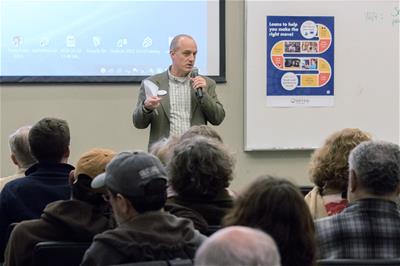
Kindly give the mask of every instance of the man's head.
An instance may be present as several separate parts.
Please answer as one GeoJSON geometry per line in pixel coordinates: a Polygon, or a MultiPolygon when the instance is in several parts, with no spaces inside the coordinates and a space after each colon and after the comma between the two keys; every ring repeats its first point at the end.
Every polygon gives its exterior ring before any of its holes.
{"type": "Polygon", "coordinates": [[[349,167],[350,171],[349,180],[348,193],[349,201],[351,201],[362,198],[372,197],[394,199],[396,198],[399,192],[400,176],[400,150],[398,145],[392,143],[381,141],[368,141],[360,144],[352,150],[349,156],[349,167]]]}
{"type": "Polygon", "coordinates": [[[102,194],[104,191],[104,189],[92,189],[90,185],[92,180],[98,175],[105,172],[106,166],[116,154],[116,152],[108,149],[94,148],[84,153],[77,162],[75,170],[71,171],[70,176],[70,181],[72,188],[72,197],[75,199],[81,200],[95,204],[102,202],[102,194]]]}
{"type": "Polygon", "coordinates": [[[197,52],[197,47],[196,43],[192,37],[188,35],[184,34],[176,35],[171,42],[170,47],[170,54],[172,61],[171,73],[175,76],[182,77],[186,76],[192,69],[195,63],[197,52]]]}
{"type": "Polygon", "coordinates": [[[32,127],[29,133],[29,142],[31,151],[34,157],[40,162],[66,162],[69,156],[70,133],[68,125],[66,121],[61,119],[55,118],[43,118],[32,127]]]}
{"type": "Polygon", "coordinates": [[[138,152],[122,152],[115,156],[111,162],[107,165],[105,173],[98,176],[92,181],[91,186],[96,189],[105,187],[106,189],[118,224],[138,214],[150,211],[157,211],[164,207],[166,200],[166,184],[167,182],[165,169],[159,159],[154,156],[144,152],[136,151],[138,152]]]}
{"type": "Polygon", "coordinates": [[[29,132],[32,126],[23,126],[15,131],[14,133],[9,136],[9,145],[11,153],[11,158],[14,164],[18,166],[19,169],[25,169],[36,163],[36,160],[31,153],[28,138],[29,132]]]}
{"type": "Polygon", "coordinates": [[[195,257],[195,265],[221,266],[230,265],[253,265],[276,266],[281,265],[279,252],[274,240],[270,236],[263,232],[255,229],[241,226],[231,226],[218,231],[205,241],[198,250],[195,257]]]}

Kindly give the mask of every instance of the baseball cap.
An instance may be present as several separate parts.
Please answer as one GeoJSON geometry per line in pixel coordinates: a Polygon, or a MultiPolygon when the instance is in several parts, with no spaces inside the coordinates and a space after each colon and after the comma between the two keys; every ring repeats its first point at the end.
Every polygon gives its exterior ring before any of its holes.
{"type": "Polygon", "coordinates": [[[122,152],[115,156],[112,161],[108,164],[104,173],[97,176],[91,183],[91,187],[95,189],[106,187],[114,192],[119,193],[127,197],[142,197],[146,195],[146,186],[153,181],[157,180],[161,180],[165,182],[153,182],[162,189],[166,189],[167,175],[164,167],[158,158],[148,153],[140,151],[135,151],[133,152],[122,152]]]}
{"type": "Polygon", "coordinates": [[[94,178],[98,175],[105,172],[106,165],[109,163],[116,154],[116,152],[112,150],[99,148],[94,148],[82,154],[80,158],[76,164],[76,167],[74,173],[75,181],[80,174],[84,174],[89,177],[94,178]]]}

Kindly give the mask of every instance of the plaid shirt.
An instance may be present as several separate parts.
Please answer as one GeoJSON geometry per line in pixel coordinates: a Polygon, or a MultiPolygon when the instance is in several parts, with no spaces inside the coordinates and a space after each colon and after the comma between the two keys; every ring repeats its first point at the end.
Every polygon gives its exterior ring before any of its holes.
{"type": "Polygon", "coordinates": [[[351,204],[342,212],[336,215],[316,220],[316,233],[319,252],[318,259],[356,258],[361,259],[395,258],[400,257],[400,212],[395,202],[378,199],[362,199],[351,204]]]}

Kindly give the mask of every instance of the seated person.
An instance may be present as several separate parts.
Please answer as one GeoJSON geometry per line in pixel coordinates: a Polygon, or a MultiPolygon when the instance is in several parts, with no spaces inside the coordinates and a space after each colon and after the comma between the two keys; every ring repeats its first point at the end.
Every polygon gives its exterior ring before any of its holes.
{"type": "Polygon", "coordinates": [[[289,181],[268,176],[262,176],[252,183],[237,199],[233,208],[224,218],[223,226],[240,225],[259,229],[270,235],[275,241],[278,247],[280,254],[282,266],[306,266],[315,265],[315,252],[316,254],[314,223],[307,206],[299,189],[289,181]]]}
{"type": "Polygon", "coordinates": [[[348,180],[348,156],[351,150],[360,143],[364,141],[370,140],[370,135],[356,128],[347,128],[332,134],[327,138],[323,146],[316,150],[312,155],[309,169],[310,179],[315,185],[311,191],[305,196],[305,200],[314,219],[320,218],[336,214],[342,211],[347,205],[346,193],[348,180]]]}
{"type": "Polygon", "coordinates": [[[5,264],[10,266],[17,265],[23,266],[32,264],[33,249],[38,242],[53,241],[91,242],[94,235],[109,229],[110,225],[110,214],[107,202],[104,201],[102,191],[91,189],[90,184],[91,180],[99,174],[105,171],[106,164],[113,158],[116,152],[106,149],[93,149],[83,154],[78,161],[75,170],[71,171],[70,177],[71,195],[71,199],[52,202],[46,206],[40,219],[25,221],[19,223],[13,230],[7,245],[5,256],[5,264]]]}
{"type": "Polygon", "coordinates": [[[217,266],[240,265],[245,265],[280,266],[280,258],[278,249],[274,240],[267,234],[261,231],[247,227],[241,226],[231,226],[220,230],[214,234],[204,242],[196,253],[195,261],[195,265],[200,266],[217,266]]]}
{"type": "Polygon", "coordinates": [[[166,189],[167,177],[164,167],[158,158],[145,152],[121,152],[106,166],[106,172],[96,177],[92,182],[92,188],[106,188],[108,197],[113,210],[114,216],[118,225],[115,229],[109,230],[95,236],[92,244],[85,254],[81,265],[109,265],[143,261],[160,260],[167,260],[176,258],[189,259],[193,258],[197,249],[206,237],[195,230],[191,221],[186,219],[174,216],[162,210],[167,198],[166,189]]]}
{"type": "MultiPolygon", "coordinates": [[[[192,214],[196,216],[200,215],[199,219],[203,218],[207,223],[206,227],[209,225],[220,225],[223,217],[233,204],[233,198],[230,194],[227,189],[232,179],[234,163],[232,156],[221,142],[200,136],[195,137],[182,140],[179,144],[175,146],[172,157],[167,167],[170,184],[176,195],[172,196],[168,199],[166,209],[177,216],[188,217],[186,212],[180,214],[179,206],[192,210],[192,214]],[[169,208],[172,203],[175,208],[169,208]]],[[[203,226],[195,223],[196,228],[202,230],[203,226]]]]}
{"type": "MultiPolygon", "coordinates": [[[[29,168],[25,173],[26,177],[17,179],[7,183],[0,194],[0,256],[3,257],[4,252],[8,238],[9,228],[10,224],[26,220],[35,219],[39,218],[47,204],[51,202],[64,199],[68,199],[70,195],[70,188],[68,182],[69,172],[75,168],[67,163],[69,156],[70,133],[68,125],[66,121],[58,118],[43,118],[30,129],[28,138],[32,155],[36,158],[38,162],[29,168]]],[[[1,257],[0,261],[4,261],[1,257]]]]}
{"type": "Polygon", "coordinates": [[[349,206],[339,214],[319,219],[315,221],[318,249],[318,259],[384,259],[400,257],[400,215],[398,205],[400,186],[400,147],[396,144],[380,141],[368,141],[360,144],[352,150],[349,156],[349,171],[348,194],[349,206]]]}
{"type": "Polygon", "coordinates": [[[6,177],[0,178],[0,192],[7,183],[18,178],[25,176],[25,171],[31,166],[37,162],[31,153],[30,150],[28,138],[30,126],[23,126],[15,131],[14,133],[10,135],[9,140],[9,146],[11,154],[11,159],[13,163],[17,168],[16,174],[6,177]]]}

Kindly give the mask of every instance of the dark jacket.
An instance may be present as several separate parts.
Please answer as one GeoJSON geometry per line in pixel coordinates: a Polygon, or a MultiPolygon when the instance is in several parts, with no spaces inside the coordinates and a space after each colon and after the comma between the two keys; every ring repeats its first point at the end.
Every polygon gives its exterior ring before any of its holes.
{"type": "Polygon", "coordinates": [[[167,207],[171,204],[179,205],[194,211],[191,215],[188,215],[187,210],[181,210],[175,206],[175,208],[168,209],[171,213],[177,216],[186,218],[191,219],[191,216],[197,217],[193,222],[196,224],[196,220],[199,220],[197,216],[200,214],[209,225],[220,225],[222,218],[226,215],[227,211],[231,209],[233,205],[233,198],[225,188],[218,194],[213,198],[185,198],[178,196],[173,196],[167,199],[167,207]]]}
{"type": "Polygon", "coordinates": [[[193,226],[192,222],[186,219],[176,217],[166,212],[159,211],[140,214],[122,224],[116,228],[95,236],[93,243],[86,252],[81,265],[111,265],[132,262],[158,260],[165,260],[177,258],[187,259],[188,258],[192,259],[197,249],[206,237],[200,234],[193,226]]]}
{"type": "Polygon", "coordinates": [[[53,202],[47,205],[40,219],[21,222],[15,227],[8,242],[5,254],[5,263],[9,266],[19,265],[23,266],[32,264],[32,252],[36,243],[44,241],[61,241],[84,242],[91,242],[93,237],[97,234],[109,229],[109,219],[103,209],[92,205],[83,201],[77,200],[66,200],[53,202]]]}
{"type": "Polygon", "coordinates": [[[8,239],[8,229],[10,224],[26,220],[35,219],[39,218],[47,204],[51,202],[64,199],[68,199],[70,194],[70,187],[68,183],[69,172],[75,168],[71,165],[58,163],[52,164],[37,163],[28,169],[25,173],[26,177],[9,182],[3,189],[0,194],[0,246],[1,262],[3,256],[5,247],[8,239]]]}

